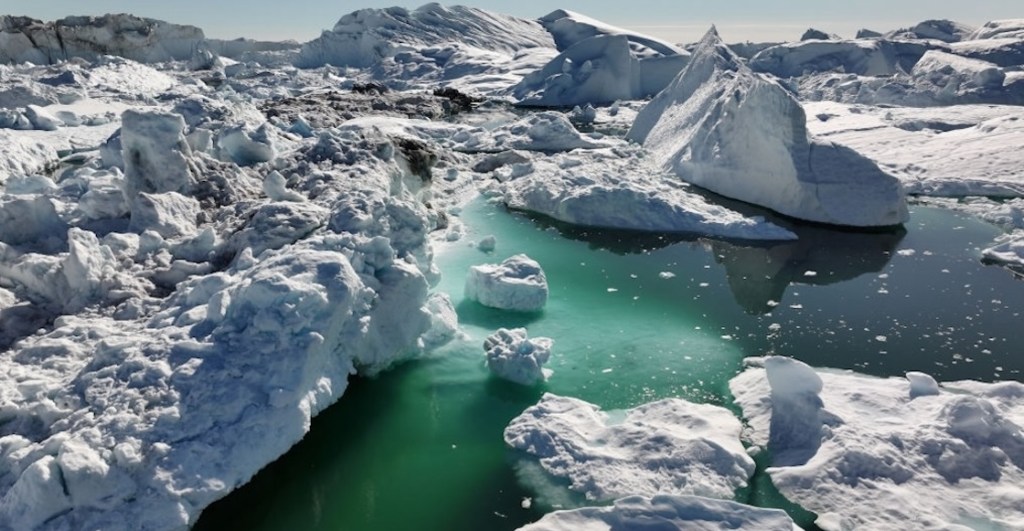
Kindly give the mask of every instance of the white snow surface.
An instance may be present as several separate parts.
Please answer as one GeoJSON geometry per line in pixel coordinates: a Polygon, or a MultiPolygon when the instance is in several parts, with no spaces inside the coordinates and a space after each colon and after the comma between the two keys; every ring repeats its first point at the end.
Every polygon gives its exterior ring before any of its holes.
{"type": "Polygon", "coordinates": [[[545,393],[539,402],[511,421],[504,433],[506,444],[522,453],[527,461],[537,460],[547,475],[570,484],[570,489],[583,494],[590,501],[608,501],[626,496],[693,495],[732,500],[737,489],[745,487],[754,470],[753,460],[748,456],[739,440],[741,427],[737,418],[726,409],[711,405],[691,403],[681,399],[665,399],[620,411],[603,411],[598,407],[582,400],[545,393]]]}
{"type": "Polygon", "coordinates": [[[656,495],[652,497],[632,496],[616,500],[612,505],[601,507],[587,507],[550,513],[537,522],[521,527],[519,531],[615,531],[633,529],[720,531],[739,529],[770,531],[796,531],[800,529],[783,510],[758,508],[730,501],[693,496],[656,495]]]}
{"type": "Polygon", "coordinates": [[[769,73],[785,78],[796,77],[812,73],[839,70],[846,73],[870,76],[890,76],[902,70],[909,70],[926,51],[934,47],[925,42],[869,39],[848,40],[813,40],[779,44],[762,50],[750,59],[749,65],[754,71],[769,73]]]}
{"type": "Polygon", "coordinates": [[[685,180],[726,196],[757,204],[793,217],[824,223],[866,227],[901,224],[909,217],[900,181],[881,171],[875,163],[850,149],[808,135],[804,109],[789,92],[773,80],[751,71],[722,42],[713,27],[694,51],[690,63],[676,79],[641,111],[627,136],[649,150],[655,162],[685,180]]]}
{"type": "Polygon", "coordinates": [[[729,383],[750,429],[749,440],[771,451],[772,465],[768,470],[773,482],[786,497],[818,515],[816,524],[829,531],[856,529],[899,530],[910,526],[921,529],[1024,529],[1024,385],[1017,383],[948,382],[937,389],[929,376],[911,372],[907,379],[870,377],[846,371],[814,369],[789,358],[768,357],[748,360],[748,368],[729,383]]]}
{"type": "Polygon", "coordinates": [[[505,329],[501,328],[493,334],[487,337],[483,345],[488,369],[498,377],[523,385],[529,386],[544,381],[551,375],[552,371],[543,367],[550,359],[553,340],[545,337],[529,338],[526,328],[505,329]]]}
{"type": "Polygon", "coordinates": [[[975,195],[997,197],[1021,197],[1024,192],[1024,175],[1019,170],[1024,164],[1024,154],[1013,146],[1024,145],[1024,108],[1016,106],[967,105],[923,109],[900,107],[891,108],[823,102],[806,103],[808,130],[817,136],[848,147],[872,159],[888,172],[901,180],[909,194],[956,197],[975,195]]]}
{"type": "Polygon", "coordinates": [[[545,273],[539,264],[525,255],[520,254],[509,257],[499,264],[485,264],[470,267],[465,286],[465,298],[476,301],[485,306],[506,310],[525,312],[534,312],[542,310],[547,301],[549,289],[545,273]]]}

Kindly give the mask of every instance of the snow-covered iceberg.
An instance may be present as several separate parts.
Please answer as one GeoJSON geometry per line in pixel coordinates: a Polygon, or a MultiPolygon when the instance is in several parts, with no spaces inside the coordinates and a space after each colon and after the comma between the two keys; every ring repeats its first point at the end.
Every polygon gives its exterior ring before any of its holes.
{"type": "Polygon", "coordinates": [[[608,103],[620,100],[642,99],[652,96],[664,88],[689,61],[689,53],[679,47],[652,37],[608,25],[570,11],[557,10],[540,19],[540,23],[551,32],[561,53],[542,68],[525,76],[521,82],[511,89],[513,95],[522,105],[541,106],[566,106],[608,103]]]}
{"type": "Polygon", "coordinates": [[[1007,19],[990,21],[984,24],[969,36],[966,40],[997,39],[1024,39],[1024,18],[1020,19],[1007,19]]]}
{"type": "Polygon", "coordinates": [[[907,220],[908,212],[900,182],[879,169],[875,163],[848,148],[808,136],[804,109],[788,91],[772,79],[752,72],[726,47],[713,27],[694,51],[690,63],[671,84],[640,112],[627,136],[647,148],[656,163],[689,182],[733,198],[761,205],[786,215],[811,221],[861,227],[897,225],[907,220]]]}
{"type": "Polygon", "coordinates": [[[502,328],[493,334],[487,337],[483,345],[488,369],[499,377],[523,385],[533,385],[548,378],[552,371],[543,367],[550,358],[553,342],[550,338],[542,337],[529,338],[525,328],[508,329],[502,328]]]}
{"type": "MultiPolygon", "coordinates": [[[[622,411],[603,411],[595,405],[576,399],[545,393],[539,402],[511,421],[504,433],[505,442],[512,448],[521,451],[528,464],[537,461],[545,474],[570,485],[571,489],[592,501],[606,501],[632,495],[651,496],[659,494],[695,495],[732,500],[737,489],[745,487],[754,470],[753,460],[748,456],[739,440],[741,425],[734,415],[724,408],[677,399],[665,399],[622,411]]],[[[524,472],[521,476],[529,481],[543,481],[524,472]]]]}
{"type": "Polygon", "coordinates": [[[363,9],[344,16],[335,25],[331,31],[326,31],[318,38],[303,45],[296,64],[302,67],[315,67],[324,65],[366,67],[386,59],[404,60],[400,55],[432,49],[439,53],[445,43],[459,43],[478,50],[512,54],[524,49],[542,47],[555,48],[551,35],[537,22],[463,6],[446,7],[436,3],[428,3],[414,10],[397,7],[382,9],[363,9]]]}
{"type": "Polygon", "coordinates": [[[521,527],[519,531],[591,531],[647,529],[702,531],[724,531],[738,529],[746,529],[764,531],[796,531],[800,529],[783,510],[758,508],[730,501],[691,496],[656,495],[650,498],[633,496],[616,500],[611,506],[597,507],[587,507],[550,513],[537,522],[521,527]]]}
{"type": "Polygon", "coordinates": [[[818,515],[816,525],[829,531],[866,528],[884,530],[905,529],[909,521],[920,528],[1018,529],[1024,527],[1024,387],[1021,383],[947,382],[937,389],[930,377],[914,372],[906,378],[877,378],[844,371],[816,370],[790,358],[751,359],[749,368],[730,382],[730,387],[752,430],[750,441],[769,450],[772,482],[786,497],[818,515]]]}
{"type": "Polygon", "coordinates": [[[483,305],[499,309],[526,312],[533,312],[542,310],[548,299],[548,285],[545,273],[539,264],[525,255],[520,254],[511,257],[498,264],[487,264],[470,267],[465,286],[465,295],[467,299],[476,301],[483,305]]]}

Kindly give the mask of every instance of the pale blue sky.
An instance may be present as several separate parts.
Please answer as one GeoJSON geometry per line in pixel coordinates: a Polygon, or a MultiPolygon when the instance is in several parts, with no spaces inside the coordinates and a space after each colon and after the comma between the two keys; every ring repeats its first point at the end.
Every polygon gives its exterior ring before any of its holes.
{"type": "MultiPolygon", "coordinates": [[[[733,0],[726,2],[712,2],[705,0],[565,0],[561,1],[519,0],[511,3],[492,0],[454,2],[529,18],[537,18],[557,8],[571,9],[610,23],[642,31],[677,42],[695,41],[713,22],[727,41],[796,40],[808,26],[849,37],[861,27],[883,31],[907,26],[928,18],[946,18],[977,25],[989,20],[1005,18],[1024,18],[1024,3],[1020,0],[866,0],[843,2],[827,0],[799,0],[781,1],[733,0]]],[[[101,14],[111,12],[123,12],[200,26],[211,37],[232,38],[242,36],[256,38],[309,40],[330,27],[344,14],[360,8],[399,5],[415,7],[425,2],[408,3],[391,0],[359,0],[342,2],[322,0],[252,0],[245,2],[209,0],[0,0],[0,13],[23,15],[48,20],[72,14],[101,14]]]]}

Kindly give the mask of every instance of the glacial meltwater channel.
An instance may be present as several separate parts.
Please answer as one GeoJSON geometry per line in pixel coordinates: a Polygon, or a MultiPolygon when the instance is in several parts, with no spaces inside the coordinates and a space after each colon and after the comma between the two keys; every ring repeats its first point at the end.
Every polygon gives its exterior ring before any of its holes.
{"type": "MultiPolygon", "coordinates": [[[[1020,380],[1024,377],[1024,337],[1021,333],[1024,284],[1006,270],[981,264],[980,252],[1000,231],[966,215],[929,207],[915,207],[905,231],[869,234],[796,226],[800,241],[762,246],[707,240],[682,241],[643,235],[566,228],[503,210],[479,200],[467,206],[460,216],[469,231],[461,241],[439,245],[437,261],[445,277],[437,288],[452,295],[466,336],[425,359],[406,363],[373,379],[355,379],[339,403],[317,417],[307,438],[243,487],[205,511],[196,529],[303,530],[511,530],[542,516],[544,494],[527,490],[516,479],[516,458],[505,448],[501,434],[507,423],[547,391],[580,398],[608,408],[623,408],[670,396],[730,406],[727,381],[741,369],[743,357],[773,353],[795,357],[812,365],[845,368],[885,377],[919,369],[939,379],[1020,380]],[[524,252],[542,264],[552,289],[548,305],[540,315],[523,315],[492,310],[461,300],[465,273],[471,264],[493,263],[524,252]],[[555,340],[551,380],[539,388],[525,388],[492,378],[483,365],[482,341],[498,327],[520,327],[555,340]],[[497,251],[485,255],[471,245],[489,233],[497,237],[497,251]],[[529,510],[522,507],[523,498],[541,496],[529,510]]],[[[761,477],[752,492],[739,493],[741,501],[774,506],[779,501],[761,477]]]]}

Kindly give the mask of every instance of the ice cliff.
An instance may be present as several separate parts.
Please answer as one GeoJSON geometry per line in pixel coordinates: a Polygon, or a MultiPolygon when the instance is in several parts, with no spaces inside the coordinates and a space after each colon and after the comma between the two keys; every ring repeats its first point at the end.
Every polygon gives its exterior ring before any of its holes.
{"type": "Polygon", "coordinates": [[[880,170],[875,163],[845,147],[818,140],[808,135],[804,110],[794,96],[773,79],[752,72],[724,45],[713,28],[695,49],[690,63],[675,80],[640,112],[627,136],[647,148],[656,162],[685,180],[729,197],[757,204],[796,218],[832,224],[865,227],[901,224],[909,217],[900,182],[880,170]]]}

